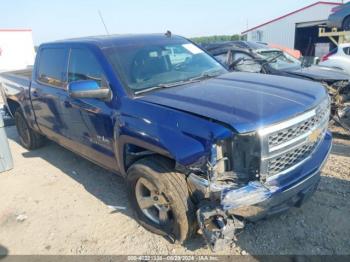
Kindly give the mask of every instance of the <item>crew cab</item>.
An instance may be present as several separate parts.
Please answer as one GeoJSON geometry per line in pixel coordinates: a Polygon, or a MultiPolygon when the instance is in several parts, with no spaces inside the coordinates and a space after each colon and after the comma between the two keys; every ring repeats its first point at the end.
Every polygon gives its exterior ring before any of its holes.
{"type": "Polygon", "coordinates": [[[327,92],[319,83],[297,79],[259,74],[229,72],[211,56],[187,39],[173,35],[140,35],[90,37],[43,44],[39,47],[33,72],[9,72],[0,75],[7,107],[14,116],[21,143],[26,149],[34,149],[44,145],[46,138],[53,140],[64,147],[125,178],[130,202],[138,222],[149,230],[175,241],[182,242],[189,238],[199,227],[210,248],[216,250],[232,241],[235,233],[243,228],[246,222],[254,221],[302,204],[316,190],[320,177],[320,171],[330,151],[332,138],[327,129],[330,111],[330,104],[327,92]]]}

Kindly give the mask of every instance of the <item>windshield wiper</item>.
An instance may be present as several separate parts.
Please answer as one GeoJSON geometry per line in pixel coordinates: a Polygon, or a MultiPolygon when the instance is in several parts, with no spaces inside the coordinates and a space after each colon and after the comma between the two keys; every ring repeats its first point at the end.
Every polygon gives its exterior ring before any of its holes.
{"type": "Polygon", "coordinates": [[[221,70],[217,70],[213,71],[206,71],[201,74],[201,75],[190,79],[190,80],[195,81],[199,81],[205,79],[211,78],[221,75],[221,70]]]}
{"type": "Polygon", "coordinates": [[[154,86],[149,88],[143,89],[139,91],[135,91],[134,94],[136,95],[148,92],[154,90],[158,89],[162,89],[163,87],[159,85],[158,86],[154,86]]]}
{"type": "Polygon", "coordinates": [[[168,88],[197,82],[202,81],[200,80],[211,78],[220,75],[219,71],[222,72],[220,71],[222,70],[217,70],[212,72],[208,71],[203,72],[201,75],[196,77],[184,80],[168,83],[162,83],[155,86],[138,91],[134,92],[136,95],[151,91],[159,89],[168,88]]]}
{"type": "Polygon", "coordinates": [[[155,90],[160,89],[166,88],[170,88],[173,87],[187,84],[191,83],[198,82],[201,80],[199,79],[189,79],[187,80],[183,80],[175,82],[169,83],[162,83],[155,86],[138,91],[137,91],[133,93],[137,95],[139,94],[155,90]]]}

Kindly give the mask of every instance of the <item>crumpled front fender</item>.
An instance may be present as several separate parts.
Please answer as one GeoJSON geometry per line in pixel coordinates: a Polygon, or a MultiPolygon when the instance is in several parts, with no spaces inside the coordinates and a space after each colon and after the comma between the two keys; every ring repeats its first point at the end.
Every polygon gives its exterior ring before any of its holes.
{"type": "Polygon", "coordinates": [[[116,137],[115,139],[118,144],[120,158],[123,158],[122,151],[124,141],[138,141],[136,145],[152,151],[152,148],[173,159],[181,166],[186,167],[200,163],[205,164],[210,156],[213,143],[219,140],[232,136],[234,132],[222,124],[203,118],[202,117],[166,107],[141,101],[126,99],[123,103],[123,112],[116,117],[116,137]]]}

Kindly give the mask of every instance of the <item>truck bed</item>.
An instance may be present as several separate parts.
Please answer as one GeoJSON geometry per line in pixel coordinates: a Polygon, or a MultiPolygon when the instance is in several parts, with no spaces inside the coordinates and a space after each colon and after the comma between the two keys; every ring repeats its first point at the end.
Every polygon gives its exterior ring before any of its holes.
{"type": "Polygon", "coordinates": [[[32,75],[32,68],[29,68],[27,69],[12,71],[1,73],[1,75],[5,76],[9,76],[13,75],[13,76],[25,78],[30,80],[32,75]]]}
{"type": "Polygon", "coordinates": [[[29,87],[31,79],[32,74],[32,70],[30,67],[29,69],[19,70],[1,73],[0,76],[0,87],[3,88],[3,92],[4,94],[7,98],[16,96],[18,93],[29,87]]]}

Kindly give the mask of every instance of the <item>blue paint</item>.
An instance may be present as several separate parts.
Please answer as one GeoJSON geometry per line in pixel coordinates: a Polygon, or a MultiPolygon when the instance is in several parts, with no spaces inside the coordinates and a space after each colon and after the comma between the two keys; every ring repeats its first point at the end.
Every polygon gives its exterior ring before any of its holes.
{"type": "MultiPolygon", "coordinates": [[[[124,164],[124,149],[128,143],[172,158],[179,164],[185,166],[192,165],[202,158],[210,159],[213,154],[213,146],[217,141],[231,137],[238,133],[247,133],[293,117],[315,107],[327,93],[319,83],[291,78],[244,73],[227,73],[212,79],[151,92],[136,96],[129,92],[120,76],[105,56],[109,48],[137,43],[150,44],[161,43],[165,41],[186,42],[183,38],[175,36],[170,40],[162,35],[140,35],[138,36],[94,37],[44,44],[40,46],[31,82],[21,82],[23,90],[14,98],[20,103],[31,127],[75,152],[107,168],[125,175],[127,170],[124,164]],[[60,89],[38,82],[38,65],[43,48],[64,48],[67,52],[67,67],[69,50],[73,48],[84,48],[90,50],[99,62],[110,85],[113,95],[110,101],[94,99],[73,99],[64,87],[60,89]]],[[[276,193],[284,191],[316,170],[326,157],[331,143],[331,136],[328,134],[312,158],[296,169],[275,181],[276,193]]],[[[81,90],[87,87],[80,83],[71,86],[72,89],[81,90]]],[[[16,82],[19,80],[9,78],[8,81],[16,82]]]]}

